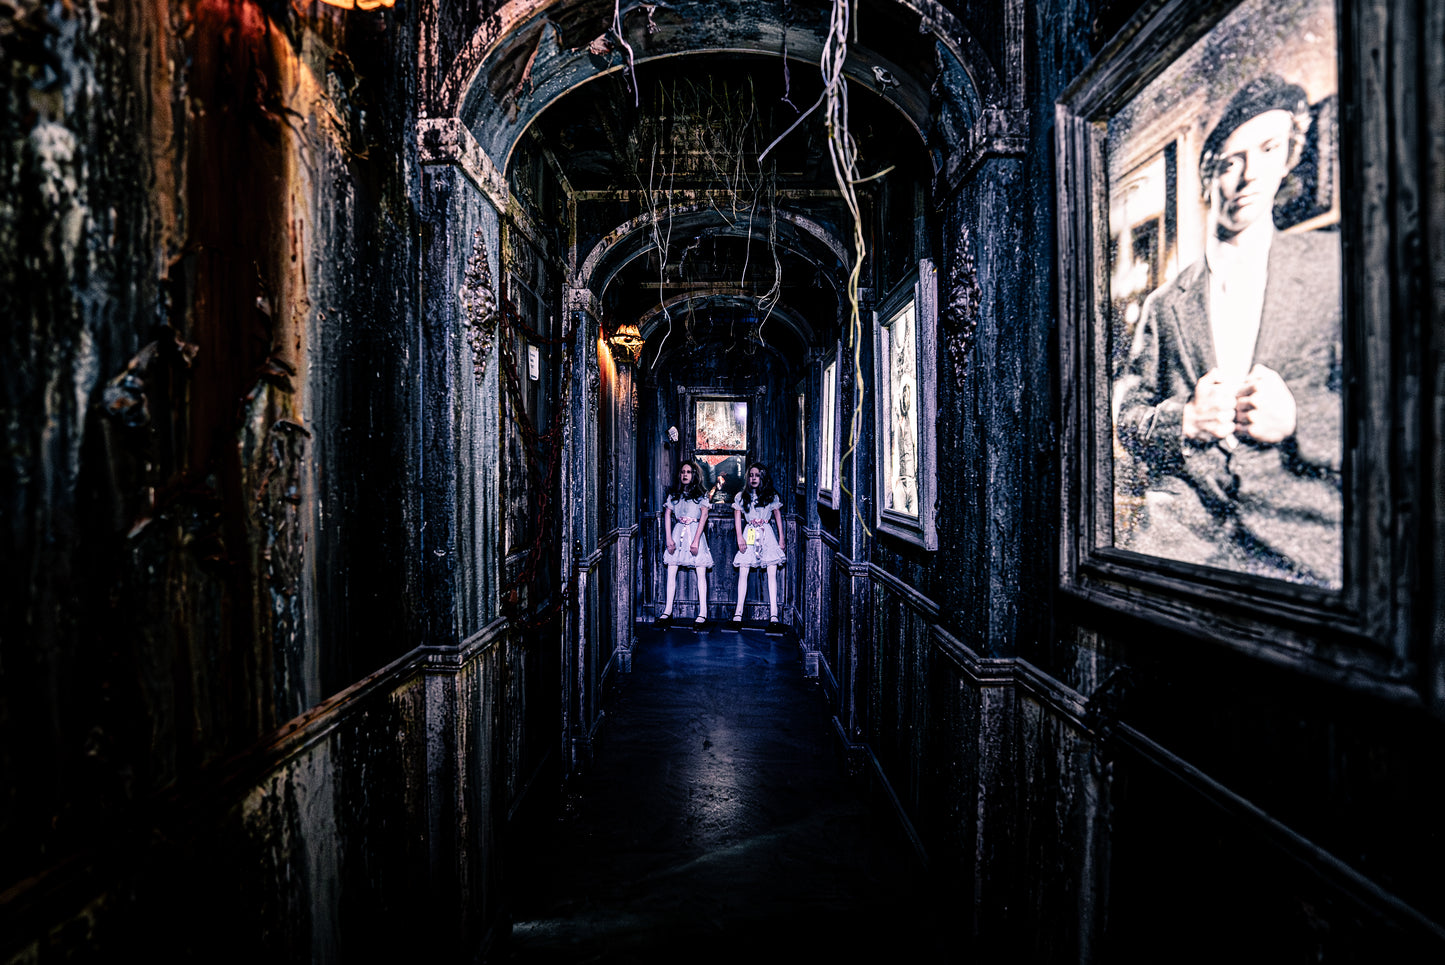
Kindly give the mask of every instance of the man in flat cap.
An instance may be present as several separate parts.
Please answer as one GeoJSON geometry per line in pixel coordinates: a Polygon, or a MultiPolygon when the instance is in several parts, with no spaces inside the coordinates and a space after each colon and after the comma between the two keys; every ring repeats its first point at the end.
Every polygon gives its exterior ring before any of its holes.
{"type": "Polygon", "coordinates": [[[1147,467],[1146,516],[1127,548],[1154,555],[1326,587],[1341,585],[1342,457],[1340,246],[1336,231],[1277,232],[1273,216],[1275,196],[1299,157],[1310,116],[1304,90],[1273,75],[1251,81],[1232,98],[1206,140],[1200,158],[1201,182],[1209,202],[1204,256],[1149,295],[1121,389],[1116,428],[1121,444],[1147,467]]]}

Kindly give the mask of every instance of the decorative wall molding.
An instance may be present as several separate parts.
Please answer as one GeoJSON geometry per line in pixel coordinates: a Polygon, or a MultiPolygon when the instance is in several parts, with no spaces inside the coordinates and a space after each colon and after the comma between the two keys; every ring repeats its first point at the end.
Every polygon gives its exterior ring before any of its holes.
{"type": "Polygon", "coordinates": [[[509,618],[502,615],[456,645],[426,645],[414,651],[421,670],[426,673],[454,673],[462,667],[496,645],[503,637],[510,624],[509,618]]]}
{"type": "MultiPolygon", "coordinates": [[[[152,813],[174,816],[187,825],[203,813],[220,814],[267,784],[268,776],[279,773],[348,724],[426,675],[451,675],[498,644],[503,639],[511,621],[500,617],[458,644],[424,646],[413,649],[290,720],[224,760],[216,762],[153,798],[152,813]]],[[[93,875],[98,863],[109,860],[109,856],[82,854],[67,857],[9,891],[5,899],[11,911],[17,911],[67,886],[68,882],[93,875]]],[[[171,829],[159,823],[153,830],[164,835],[171,829]]]]}
{"type": "Polygon", "coordinates": [[[948,263],[946,287],[940,293],[939,339],[946,347],[954,373],[956,386],[962,386],[966,375],[982,304],[982,290],[978,281],[977,264],[971,232],[968,224],[961,221],[958,225],[948,263]]]}
{"type": "MultiPolygon", "coordinates": [[[[929,628],[936,651],[958,669],[966,685],[981,688],[1014,688],[1017,695],[1036,701],[1043,711],[1078,729],[1101,756],[1116,758],[1126,754],[1133,762],[1168,776],[1239,823],[1243,829],[1276,847],[1325,884],[1374,913],[1404,924],[1432,942],[1445,941],[1445,927],[1316,843],[1274,817],[1254,803],[1126,723],[1111,719],[1106,728],[1096,728],[1091,720],[1089,698],[1022,658],[985,658],[936,623],[929,628]]],[[[925,847],[868,740],[851,739],[835,716],[834,723],[837,737],[850,757],[865,763],[894,805],[902,826],[921,856],[926,856],[925,847]]],[[[901,582],[892,576],[879,581],[895,589],[901,582]]]]}
{"type": "Polygon", "coordinates": [[[566,290],[565,305],[568,312],[584,312],[594,318],[601,317],[601,305],[597,295],[588,287],[572,287],[566,290]]]}
{"type": "Polygon", "coordinates": [[[932,619],[937,619],[941,612],[939,605],[907,583],[875,564],[867,563],[867,571],[876,583],[887,588],[902,598],[914,610],[932,619]]]}
{"type": "Polygon", "coordinates": [[[984,160],[990,157],[1019,157],[1026,153],[1028,133],[1027,113],[1020,109],[995,106],[985,109],[956,149],[948,157],[945,166],[938,174],[939,188],[935,195],[940,201],[951,195],[984,160]]]}
{"type": "MultiPolygon", "coordinates": [[[[229,760],[235,763],[215,768],[205,775],[207,783],[217,788],[238,788],[243,793],[260,785],[262,775],[276,770],[323,740],[353,716],[364,712],[367,704],[384,693],[402,688],[424,662],[423,647],[402,656],[287,722],[229,760]]],[[[194,786],[180,793],[179,798],[189,797],[199,790],[198,799],[209,798],[204,790],[194,786]]]]}
{"type": "Polygon", "coordinates": [[[1051,676],[1028,661],[1021,658],[1010,658],[1015,666],[1015,677],[1021,688],[1029,695],[1037,699],[1059,716],[1069,721],[1081,730],[1092,731],[1087,719],[1088,699],[1073,688],[1051,676]]]}
{"type": "Polygon", "coordinates": [[[1270,815],[1261,808],[1127,724],[1117,723],[1111,729],[1111,737],[1105,748],[1127,751],[1138,760],[1173,778],[1255,834],[1268,841],[1319,878],[1335,887],[1363,906],[1396,922],[1408,922],[1423,937],[1427,936],[1436,943],[1445,942],[1445,928],[1330,852],[1270,815]]]}
{"type": "Polygon", "coordinates": [[[984,658],[938,624],[933,624],[930,628],[931,635],[940,652],[962,671],[968,682],[977,686],[1005,686],[1014,684],[1017,680],[1016,658],[984,658]]]}
{"type": "Polygon", "coordinates": [[[419,120],[417,128],[420,159],[423,165],[449,164],[458,167],[491,202],[499,212],[508,212],[513,206],[504,173],[484,151],[471,132],[460,120],[454,118],[428,119],[419,120]]]}
{"type": "Polygon", "coordinates": [[[599,539],[599,548],[617,543],[624,538],[630,538],[635,539],[639,531],[639,523],[628,526],[617,527],[602,535],[599,539]]]}
{"type": "Polygon", "coordinates": [[[480,226],[475,229],[472,250],[459,294],[462,307],[462,327],[472,351],[475,385],[481,387],[484,379],[486,363],[495,339],[497,298],[489,261],[486,238],[483,230],[480,226]]]}
{"type": "Polygon", "coordinates": [[[567,268],[565,261],[556,253],[549,251],[547,241],[520,201],[508,189],[507,199],[502,209],[509,224],[539,252],[545,260],[560,271],[565,272],[567,268]]]}

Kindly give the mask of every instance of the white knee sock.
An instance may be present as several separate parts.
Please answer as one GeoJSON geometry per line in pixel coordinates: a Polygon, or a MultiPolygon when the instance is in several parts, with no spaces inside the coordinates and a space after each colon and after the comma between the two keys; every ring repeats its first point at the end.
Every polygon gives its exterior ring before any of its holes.
{"type": "Polygon", "coordinates": [[[670,615],[672,611],[674,599],[676,578],[678,567],[675,565],[667,565],[666,593],[666,598],[664,611],[664,615],[670,615]]]}

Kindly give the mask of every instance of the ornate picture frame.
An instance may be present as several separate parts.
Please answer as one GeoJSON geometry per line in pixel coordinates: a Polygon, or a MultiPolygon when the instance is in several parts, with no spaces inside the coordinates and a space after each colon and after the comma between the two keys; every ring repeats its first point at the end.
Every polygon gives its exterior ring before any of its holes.
{"type": "Polygon", "coordinates": [[[936,517],[936,367],[937,279],[933,261],[924,259],[916,275],[909,277],[882,301],[873,318],[873,386],[875,441],[875,526],[881,532],[931,550],[937,550],[936,517]]]}
{"type": "Polygon", "coordinates": [[[1377,496],[1390,490],[1399,459],[1385,441],[1418,416],[1387,388],[1398,376],[1400,333],[1392,327],[1388,262],[1394,202],[1383,177],[1366,184],[1363,170],[1389,167],[1390,98],[1361,72],[1371,41],[1337,26],[1360,12],[1352,0],[1171,0],[1142,10],[1062,96],[1056,109],[1061,399],[1062,415],[1060,587],[1071,598],[1196,634],[1203,628],[1253,654],[1376,690],[1399,692],[1411,675],[1403,598],[1398,508],[1377,496]]]}

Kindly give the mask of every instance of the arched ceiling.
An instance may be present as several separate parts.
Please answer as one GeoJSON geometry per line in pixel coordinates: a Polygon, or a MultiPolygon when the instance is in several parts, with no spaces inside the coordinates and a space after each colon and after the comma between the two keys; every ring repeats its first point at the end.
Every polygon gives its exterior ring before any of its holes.
{"type": "MultiPolygon", "coordinates": [[[[818,65],[828,33],[833,5],[831,0],[514,0],[503,5],[473,39],[443,84],[442,99],[467,125],[488,155],[503,169],[519,137],[542,111],[569,91],[600,76],[631,71],[652,60],[688,55],[786,55],[801,67],[818,65]]],[[[968,128],[985,108],[1000,103],[1005,94],[999,70],[947,8],[932,0],[854,0],[845,74],[858,85],[872,89],[892,101],[920,134],[930,131],[938,97],[933,82],[944,75],[950,111],[969,115],[952,120],[952,128],[968,128]]]]}
{"type": "Polygon", "coordinates": [[[618,225],[596,244],[580,265],[577,274],[598,292],[605,292],[615,276],[633,264],[635,260],[655,250],[655,238],[661,236],[668,247],[676,238],[675,254],[668,262],[685,271],[688,254],[696,252],[694,263],[710,255],[699,250],[706,244],[716,250],[721,239],[748,240],[755,245],[766,245],[775,240],[779,248],[811,265],[830,279],[848,265],[850,252],[842,246],[837,230],[791,210],[762,206],[733,211],[713,200],[695,200],[643,214],[618,225]]]}
{"type": "MultiPolygon", "coordinates": [[[[828,130],[818,103],[823,87],[820,63],[834,10],[833,0],[513,0],[502,4],[476,33],[444,81],[436,106],[467,128],[483,155],[508,176],[545,158],[576,213],[571,285],[592,291],[609,317],[673,321],[672,305],[708,330],[777,317],[798,350],[831,339],[845,310],[839,291],[853,259],[853,225],[828,154],[828,130]]],[[[895,208],[894,242],[900,251],[913,252],[914,189],[962,170],[961,156],[990,149],[977,134],[1011,130],[1003,111],[1019,78],[1000,72],[947,8],[934,0],[852,0],[844,75],[848,84],[847,135],[857,146],[864,205],[895,208]]],[[[1021,22],[1021,0],[1003,0],[1003,21],[1021,22]]]]}
{"type": "Polygon", "coordinates": [[[783,304],[768,310],[760,308],[753,292],[719,289],[676,296],[656,306],[640,318],[639,326],[647,342],[640,359],[647,367],[687,358],[705,346],[725,363],[745,365],[760,352],[792,363],[801,362],[808,347],[817,342],[807,323],[783,304]]]}
{"type": "MultiPolygon", "coordinates": [[[[837,328],[840,311],[839,291],[854,259],[852,222],[829,159],[823,112],[804,114],[823,89],[817,74],[785,75],[777,57],[701,55],[653,60],[624,75],[610,74],[570,91],[535,119],[516,155],[534,159],[540,153],[566,182],[577,213],[577,261],[572,284],[595,292],[609,318],[640,319],[675,299],[685,300],[694,318],[724,303],[700,297],[710,291],[750,292],[761,308],[750,315],[753,323],[780,312],[796,322],[799,346],[805,347],[837,328]]],[[[876,197],[890,184],[898,186],[913,218],[914,186],[928,175],[928,157],[910,120],[889,101],[866,89],[850,93],[849,133],[857,145],[861,174],[887,173],[862,189],[876,197]]]]}

